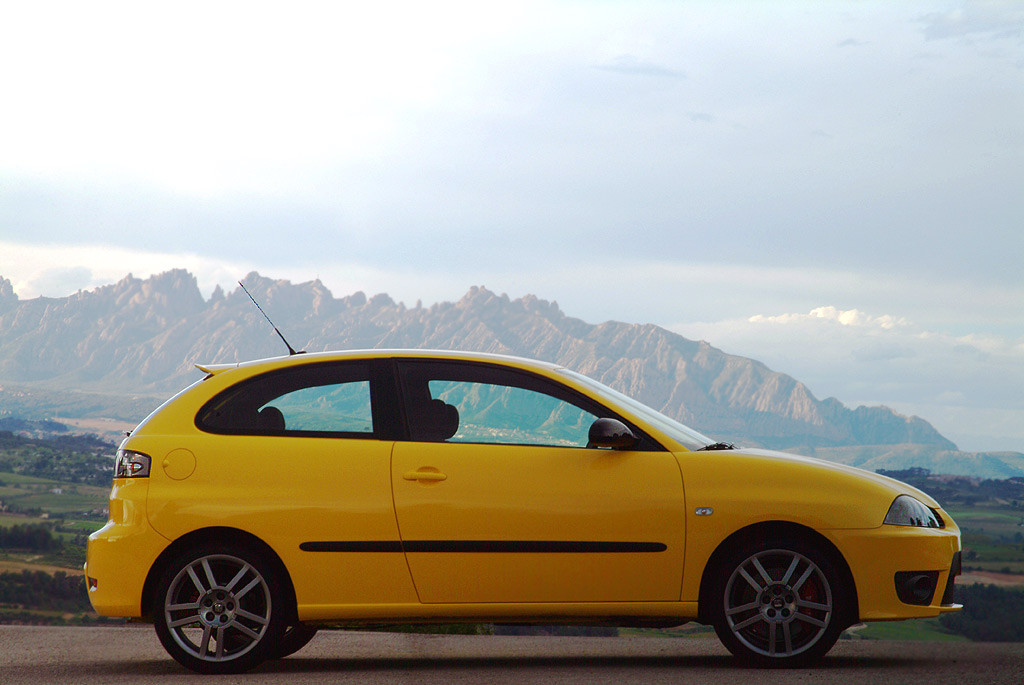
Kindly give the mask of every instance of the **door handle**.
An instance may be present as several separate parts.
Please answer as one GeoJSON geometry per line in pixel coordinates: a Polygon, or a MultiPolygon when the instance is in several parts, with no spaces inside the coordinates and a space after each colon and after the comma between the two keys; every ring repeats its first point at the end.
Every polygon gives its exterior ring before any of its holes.
{"type": "Polygon", "coordinates": [[[403,477],[405,480],[414,481],[418,481],[439,482],[447,479],[447,475],[438,471],[417,470],[406,472],[403,477]]]}

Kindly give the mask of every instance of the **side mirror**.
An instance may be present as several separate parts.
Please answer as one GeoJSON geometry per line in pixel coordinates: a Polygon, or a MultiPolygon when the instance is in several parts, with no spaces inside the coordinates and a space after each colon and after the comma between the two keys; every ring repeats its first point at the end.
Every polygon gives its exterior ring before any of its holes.
{"type": "Polygon", "coordinates": [[[587,448],[633,449],[638,445],[639,441],[629,428],[620,421],[610,418],[599,418],[594,421],[589,430],[587,448]]]}

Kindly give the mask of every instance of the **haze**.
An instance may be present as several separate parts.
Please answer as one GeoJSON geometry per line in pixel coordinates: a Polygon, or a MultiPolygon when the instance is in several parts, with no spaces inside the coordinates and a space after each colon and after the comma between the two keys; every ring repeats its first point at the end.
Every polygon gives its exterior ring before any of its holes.
{"type": "Polygon", "coordinates": [[[6,3],[0,11],[0,271],[20,297],[59,296],[181,266],[196,274],[205,292],[229,287],[251,270],[297,282],[320,278],[336,294],[385,292],[408,303],[458,299],[473,284],[518,297],[531,292],[588,321],[653,322],[792,374],[821,397],[835,396],[848,405],[881,404],[924,417],[965,450],[1024,449],[1024,5],[1016,2],[605,2],[523,3],[178,2],[6,3]]]}

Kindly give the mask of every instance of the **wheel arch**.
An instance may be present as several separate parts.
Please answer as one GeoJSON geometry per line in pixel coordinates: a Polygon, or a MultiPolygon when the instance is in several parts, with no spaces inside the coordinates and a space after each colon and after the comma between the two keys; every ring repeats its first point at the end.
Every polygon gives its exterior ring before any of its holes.
{"type": "Polygon", "coordinates": [[[279,556],[271,546],[256,536],[243,530],[230,527],[206,527],[183,535],[169,545],[157,558],[152,565],[144,582],[141,600],[143,619],[149,621],[153,619],[151,613],[158,585],[163,571],[171,561],[188,548],[207,543],[228,543],[245,547],[260,555],[269,563],[273,565],[283,582],[287,605],[286,610],[295,614],[297,602],[294,587],[287,568],[279,556]]]}
{"type": "Polygon", "coordinates": [[[841,577],[841,581],[851,589],[851,596],[842,608],[843,614],[840,619],[847,627],[859,621],[859,604],[855,580],[846,559],[832,541],[817,531],[804,525],[785,521],[767,521],[747,526],[734,532],[720,543],[713,552],[704,568],[701,579],[699,593],[698,618],[703,624],[711,621],[709,608],[712,601],[711,594],[724,557],[731,551],[746,544],[772,537],[783,539],[797,539],[814,545],[827,555],[841,577]]]}

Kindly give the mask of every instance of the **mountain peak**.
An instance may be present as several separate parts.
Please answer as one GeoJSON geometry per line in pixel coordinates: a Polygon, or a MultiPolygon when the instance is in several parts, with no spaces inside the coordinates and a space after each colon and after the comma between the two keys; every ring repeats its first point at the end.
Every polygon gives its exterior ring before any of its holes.
{"type": "MultiPolygon", "coordinates": [[[[633,324],[610,321],[595,325],[565,315],[554,302],[529,294],[516,300],[473,285],[458,302],[439,303],[427,309],[399,307],[389,295],[358,292],[336,299],[319,279],[300,284],[268,278],[252,271],[242,281],[294,347],[311,351],[381,347],[457,349],[513,354],[547,360],[580,371],[716,438],[771,447],[870,445],[910,442],[955,448],[922,419],[903,417],[884,407],[849,409],[834,399],[818,401],[803,384],[752,359],[730,355],[706,343],[689,340],[653,324],[633,324]]],[[[228,295],[218,288],[208,302],[202,298],[194,275],[177,268],[141,281],[130,274],[116,283],[63,299],[19,303],[8,280],[0,280],[0,381],[40,382],[78,390],[167,393],[176,390],[194,379],[193,362],[231,362],[282,354],[280,342],[239,287],[228,295]]]]}
{"type": "Polygon", "coordinates": [[[509,298],[504,294],[501,298],[483,286],[472,286],[456,305],[461,308],[473,306],[484,306],[495,301],[503,299],[507,303],[509,298]]]}
{"type": "Polygon", "coordinates": [[[19,301],[18,295],[14,292],[12,282],[6,278],[0,277],[0,311],[6,310],[16,305],[19,301]]]}

